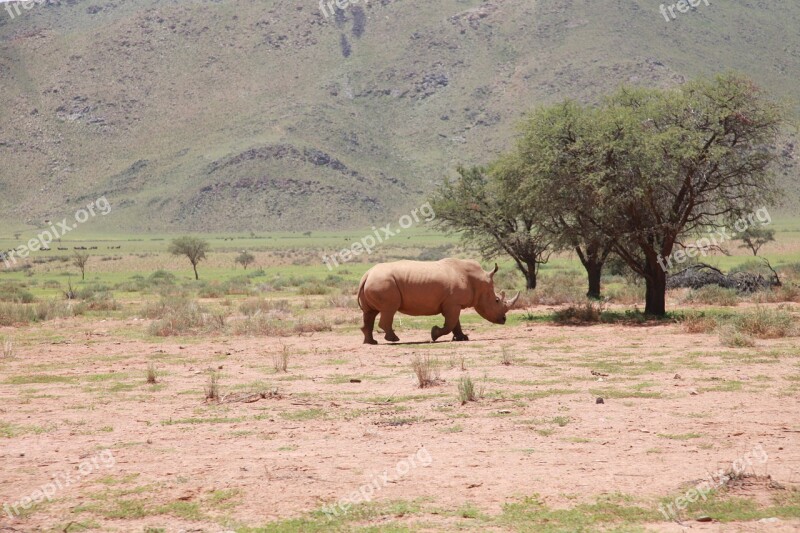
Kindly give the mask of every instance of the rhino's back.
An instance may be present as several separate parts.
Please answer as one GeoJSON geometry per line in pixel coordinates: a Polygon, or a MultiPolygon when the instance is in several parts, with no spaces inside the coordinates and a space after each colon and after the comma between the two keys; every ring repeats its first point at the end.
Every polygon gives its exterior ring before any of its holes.
{"type": "Polygon", "coordinates": [[[472,306],[472,291],[470,285],[470,279],[481,266],[474,262],[448,258],[434,262],[411,261],[407,260],[378,264],[368,271],[364,278],[364,291],[367,302],[375,309],[390,308],[397,308],[403,313],[415,315],[429,315],[441,313],[444,302],[457,302],[461,307],[472,306]]]}

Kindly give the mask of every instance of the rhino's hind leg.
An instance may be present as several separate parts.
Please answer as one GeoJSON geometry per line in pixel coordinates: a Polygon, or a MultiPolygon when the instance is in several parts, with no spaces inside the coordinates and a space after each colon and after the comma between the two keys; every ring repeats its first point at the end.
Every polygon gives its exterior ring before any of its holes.
{"type": "Polygon", "coordinates": [[[463,333],[462,329],[461,328],[460,319],[459,321],[456,325],[453,331],[454,334],[453,339],[455,341],[468,341],[469,339],[467,335],[463,333]]]}
{"type": "Polygon", "coordinates": [[[400,340],[394,332],[393,329],[393,320],[396,310],[390,311],[381,311],[381,316],[379,326],[385,333],[384,337],[387,341],[392,342],[397,342],[400,340]]]}
{"type": "Polygon", "coordinates": [[[364,339],[363,343],[367,344],[375,345],[379,343],[373,338],[374,323],[378,313],[379,312],[370,310],[363,312],[363,320],[364,324],[361,330],[364,335],[364,339]]]}

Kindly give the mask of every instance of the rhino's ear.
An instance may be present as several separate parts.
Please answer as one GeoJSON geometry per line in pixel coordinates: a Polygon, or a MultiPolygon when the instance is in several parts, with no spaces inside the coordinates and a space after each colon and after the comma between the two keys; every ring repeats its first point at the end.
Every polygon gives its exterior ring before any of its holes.
{"type": "Polygon", "coordinates": [[[489,274],[489,278],[492,282],[494,277],[494,276],[499,269],[499,268],[496,262],[494,269],[489,274]]]}

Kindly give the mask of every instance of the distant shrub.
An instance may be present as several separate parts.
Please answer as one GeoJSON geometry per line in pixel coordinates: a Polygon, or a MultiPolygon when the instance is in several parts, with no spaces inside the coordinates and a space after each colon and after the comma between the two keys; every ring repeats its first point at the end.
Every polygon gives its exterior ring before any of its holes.
{"type": "Polygon", "coordinates": [[[756,292],[749,296],[749,300],[759,303],[800,302],[800,286],[792,284],[785,284],[779,287],[772,287],[763,291],[756,292]]]}
{"type": "Polygon", "coordinates": [[[680,321],[681,324],[684,331],[688,333],[712,333],[717,327],[717,320],[702,313],[687,313],[680,321]]]}
{"type": "Polygon", "coordinates": [[[304,295],[325,295],[329,293],[330,289],[318,281],[313,282],[307,282],[300,286],[298,290],[299,294],[304,295]]]}
{"type": "Polygon", "coordinates": [[[86,308],[85,304],[81,303],[77,304],[73,302],[56,299],[38,301],[34,306],[36,321],[45,321],[60,318],[69,318],[84,315],[86,308]]]}
{"type": "MultiPolygon", "coordinates": [[[[425,248],[419,253],[418,260],[423,261],[437,261],[445,258],[451,256],[452,245],[447,244],[433,247],[425,248]]],[[[498,275],[503,271],[499,271],[497,275],[498,275]]]]}
{"type": "Polygon", "coordinates": [[[561,323],[595,323],[600,322],[606,305],[604,302],[591,301],[587,301],[579,305],[570,305],[569,307],[559,310],[554,313],[554,321],[561,323]]]}
{"type": "Polygon", "coordinates": [[[311,317],[313,318],[303,317],[298,320],[293,329],[297,333],[308,333],[324,331],[331,331],[332,327],[325,317],[311,317]]]}
{"type": "Polygon", "coordinates": [[[234,335],[267,336],[290,336],[292,331],[289,325],[280,319],[268,314],[256,314],[245,319],[232,322],[234,335]]]}
{"type": "Polygon", "coordinates": [[[213,299],[225,297],[226,293],[225,289],[218,283],[212,283],[210,284],[204,284],[199,288],[198,293],[198,297],[203,298],[213,299]]]}
{"type": "Polygon", "coordinates": [[[175,283],[176,279],[177,279],[175,275],[168,271],[161,269],[154,271],[147,279],[152,283],[175,283]]]}
{"type": "Polygon", "coordinates": [[[143,318],[154,319],[149,328],[150,334],[157,336],[176,336],[200,331],[209,332],[224,330],[226,317],[223,312],[209,313],[192,299],[180,298],[163,298],[159,301],[146,305],[141,312],[143,318]]]}
{"type": "Polygon", "coordinates": [[[348,294],[337,294],[329,297],[328,300],[329,307],[334,308],[350,308],[354,309],[359,307],[355,296],[348,294]]]}
{"type": "Polygon", "coordinates": [[[735,316],[730,323],[735,330],[754,337],[762,339],[778,338],[795,335],[799,332],[794,318],[790,312],[785,309],[774,309],[763,307],[757,307],[757,308],[735,316]]]}
{"type": "Polygon", "coordinates": [[[3,302],[26,303],[32,303],[35,299],[34,295],[17,284],[7,283],[0,286],[0,301],[3,302]]]}
{"type": "Polygon", "coordinates": [[[4,302],[0,302],[0,326],[14,326],[20,324],[28,324],[37,320],[37,317],[34,308],[30,305],[4,302]]]}
{"type": "Polygon", "coordinates": [[[729,324],[722,326],[719,330],[719,337],[722,344],[727,347],[751,347],[755,346],[755,342],[752,337],[742,332],[737,330],[735,326],[729,324]]]}
{"type": "Polygon", "coordinates": [[[242,303],[239,308],[240,311],[247,316],[253,316],[259,313],[269,313],[275,311],[288,314],[291,313],[291,307],[288,300],[283,299],[279,300],[271,300],[260,298],[251,298],[242,303]]]}
{"type": "Polygon", "coordinates": [[[715,285],[708,285],[697,289],[690,289],[683,298],[682,302],[687,303],[726,306],[736,306],[739,302],[739,298],[736,290],[731,288],[725,288],[715,285]]]}
{"type": "Polygon", "coordinates": [[[524,307],[527,305],[558,305],[575,303],[584,300],[586,291],[585,280],[578,273],[572,273],[560,272],[547,276],[540,276],[537,283],[537,288],[522,295],[516,307],[524,307]]]}
{"type": "Polygon", "coordinates": [[[603,290],[603,295],[608,298],[608,300],[619,304],[630,305],[643,302],[645,294],[643,288],[639,285],[633,284],[626,281],[618,286],[608,289],[603,290]]]}

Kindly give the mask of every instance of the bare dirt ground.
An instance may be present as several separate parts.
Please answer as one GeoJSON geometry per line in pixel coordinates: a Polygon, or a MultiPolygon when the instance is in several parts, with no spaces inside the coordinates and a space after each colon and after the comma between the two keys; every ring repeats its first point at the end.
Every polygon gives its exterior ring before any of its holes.
{"type": "MultiPolygon", "coordinates": [[[[265,531],[323,531],[325,517],[316,513],[322,527],[285,522],[346,498],[371,482],[370,505],[396,504],[393,510],[336,526],[344,529],[501,530],[525,529],[501,518],[505,505],[536,494],[548,508],[567,509],[609,498],[628,502],[655,513],[662,498],[679,496],[702,479],[760,448],[766,460],[752,460],[746,470],[788,487],[800,484],[800,342],[795,338],[758,341],[756,348],[724,348],[715,334],[686,334],[678,324],[564,326],[537,324],[467,326],[472,341],[428,343],[427,329],[397,328],[404,345],[364,346],[355,325],[290,338],[190,337],[155,340],[145,334],[147,320],[56,320],[23,330],[1,329],[0,334],[18,338],[13,355],[0,361],[0,502],[7,505],[0,519],[0,531],[223,531],[263,526],[265,531]],[[420,390],[410,364],[414,356],[432,356],[439,362],[438,383],[420,390]],[[23,510],[20,502],[55,479],[61,480],[52,497],[23,510]],[[458,381],[468,374],[483,397],[462,405],[458,395],[458,381]],[[219,371],[220,403],[204,400],[211,370],[219,371]],[[155,385],[144,382],[150,361],[160,374],[155,385]],[[274,359],[288,353],[288,373],[276,371],[274,359]]],[[[702,524],[689,514],[683,524],[655,518],[641,520],[637,527],[662,531],[799,531],[800,521],[791,518],[702,524]]],[[[739,486],[742,495],[769,502],[771,482],[739,486]]]]}

